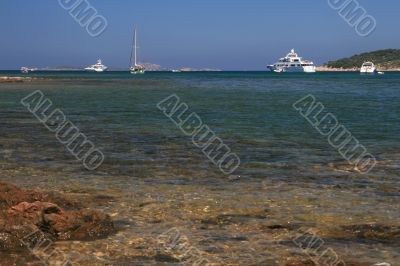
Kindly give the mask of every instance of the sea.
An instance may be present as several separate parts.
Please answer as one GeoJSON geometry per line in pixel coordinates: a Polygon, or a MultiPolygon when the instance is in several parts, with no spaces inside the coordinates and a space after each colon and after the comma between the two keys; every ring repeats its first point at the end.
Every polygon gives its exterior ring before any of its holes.
{"type": "MultiPolygon", "coordinates": [[[[309,261],[331,266],[343,261],[348,265],[372,265],[385,262],[393,266],[400,263],[400,73],[388,72],[383,75],[362,75],[353,72],[295,73],[280,74],[267,72],[148,72],[142,75],[133,75],[127,72],[88,73],[84,72],[34,72],[24,75],[18,71],[0,71],[0,76],[26,76],[39,78],[28,82],[0,83],[0,182],[8,182],[24,188],[45,192],[59,193],[65,197],[85,203],[90,208],[110,214],[118,231],[107,238],[90,241],[67,241],[54,243],[52,248],[69,255],[74,265],[207,265],[268,265],[314,265],[309,261]],[[90,170],[20,100],[39,90],[105,157],[97,168],[90,170]],[[231,172],[223,171],[218,161],[193,141],[193,135],[160,107],[159,103],[167,99],[179,100],[187,114],[194,114],[236,159],[237,167],[231,172]],[[368,171],[364,171],[338,147],[326,133],[320,131],[314,119],[295,107],[307,97],[311,99],[342,127],[370,156],[368,171]],[[313,242],[304,242],[312,236],[313,242]]],[[[26,264],[37,262],[38,258],[26,258],[26,264]]],[[[8,253],[1,256],[17,256],[8,253]]]]}

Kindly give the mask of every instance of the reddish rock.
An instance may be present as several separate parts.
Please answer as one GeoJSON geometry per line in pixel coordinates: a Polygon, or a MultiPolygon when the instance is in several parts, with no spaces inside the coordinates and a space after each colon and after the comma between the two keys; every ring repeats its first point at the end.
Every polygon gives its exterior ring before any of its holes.
{"type": "MultiPolygon", "coordinates": [[[[25,238],[34,232],[39,232],[49,239],[54,240],[93,240],[97,238],[105,237],[114,232],[114,228],[113,223],[108,215],[79,207],[67,201],[63,202],[62,198],[57,197],[56,200],[59,205],[50,201],[52,197],[36,192],[22,190],[14,186],[8,184],[0,183],[0,250],[4,250],[17,249],[23,247],[21,240],[25,238]],[[67,208],[60,207],[60,205],[67,207],[67,208]]],[[[30,239],[30,242],[35,242],[35,239],[30,239]]]]}
{"type": "Polygon", "coordinates": [[[33,191],[23,190],[22,190],[17,187],[16,186],[0,182],[0,210],[9,207],[16,205],[22,202],[30,202],[41,201],[46,197],[42,193],[38,193],[33,191]]]}

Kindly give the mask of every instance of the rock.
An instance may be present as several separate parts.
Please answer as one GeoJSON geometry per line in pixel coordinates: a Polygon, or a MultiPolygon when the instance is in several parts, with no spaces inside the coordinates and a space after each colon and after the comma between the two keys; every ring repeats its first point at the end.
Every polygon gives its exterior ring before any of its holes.
{"type": "Polygon", "coordinates": [[[306,260],[291,260],[286,263],[285,266],[333,266],[331,265],[340,266],[363,266],[368,265],[364,263],[350,262],[349,261],[343,262],[339,262],[336,264],[328,263],[330,264],[322,264],[318,262],[318,264],[314,262],[310,259],[306,260]]]}
{"type": "Polygon", "coordinates": [[[45,215],[45,223],[49,225],[51,230],[54,230],[53,234],[57,234],[59,239],[68,240],[91,240],[105,237],[115,231],[111,218],[107,215],[98,212],[87,210],[82,210],[78,211],[64,212],[60,214],[55,214],[45,215]]]}
{"type": "Polygon", "coordinates": [[[316,265],[313,261],[309,260],[303,260],[305,261],[297,260],[292,260],[288,262],[284,265],[287,266],[316,266],[316,265]]]}
{"type": "Polygon", "coordinates": [[[12,185],[0,183],[0,250],[14,250],[24,247],[23,239],[29,237],[29,243],[33,245],[41,240],[36,238],[44,237],[52,241],[63,240],[92,240],[105,237],[115,232],[113,223],[108,215],[98,212],[85,209],[67,201],[62,202],[62,198],[57,197],[56,201],[69,208],[66,209],[52,202],[50,196],[32,191],[22,190],[12,185]]]}
{"type": "Polygon", "coordinates": [[[362,224],[360,225],[354,225],[342,226],[342,228],[345,232],[353,235],[359,238],[365,239],[369,239],[387,241],[400,241],[400,226],[392,226],[377,224],[362,224]]]}
{"type": "Polygon", "coordinates": [[[15,217],[16,216],[20,216],[21,218],[26,219],[30,221],[35,225],[39,225],[44,222],[43,221],[44,215],[46,213],[58,212],[62,212],[61,211],[57,205],[47,202],[41,202],[37,201],[33,203],[23,202],[22,202],[17,205],[13,206],[8,210],[8,214],[11,216],[15,217]]]}
{"type": "Polygon", "coordinates": [[[23,190],[22,190],[17,187],[16,186],[0,182],[0,210],[7,208],[9,208],[22,202],[30,202],[41,201],[46,197],[42,193],[38,193],[33,191],[23,190]]]}
{"type": "Polygon", "coordinates": [[[241,224],[246,223],[247,220],[248,222],[248,219],[255,219],[262,220],[268,218],[263,214],[222,214],[215,217],[201,220],[201,223],[207,225],[224,225],[237,224],[241,224]]]}
{"type": "Polygon", "coordinates": [[[0,83],[4,83],[21,82],[30,82],[34,80],[44,80],[44,78],[40,78],[24,77],[15,77],[1,76],[0,79],[0,83]]]}

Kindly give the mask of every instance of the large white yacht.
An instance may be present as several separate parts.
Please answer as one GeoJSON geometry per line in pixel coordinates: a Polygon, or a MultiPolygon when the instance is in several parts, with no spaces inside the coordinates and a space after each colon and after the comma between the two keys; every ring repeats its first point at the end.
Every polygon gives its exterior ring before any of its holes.
{"type": "Polygon", "coordinates": [[[367,73],[371,74],[375,72],[376,71],[376,67],[375,67],[374,63],[370,62],[364,62],[360,70],[360,73],[367,73]]]}
{"type": "Polygon", "coordinates": [[[266,67],[272,71],[280,73],[283,72],[298,72],[315,73],[316,69],[313,62],[312,61],[304,60],[296,54],[293,48],[285,57],[278,59],[280,60],[273,65],[266,66],[266,67]]]}
{"type": "Polygon", "coordinates": [[[108,68],[107,66],[103,65],[101,59],[98,59],[96,64],[90,66],[85,68],[85,70],[90,71],[99,72],[103,72],[107,70],[108,68]]]}

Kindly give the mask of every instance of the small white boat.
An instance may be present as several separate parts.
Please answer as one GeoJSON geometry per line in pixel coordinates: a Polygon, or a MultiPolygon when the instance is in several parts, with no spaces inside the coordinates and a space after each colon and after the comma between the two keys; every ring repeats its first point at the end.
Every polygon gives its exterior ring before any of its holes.
{"type": "Polygon", "coordinates": [[[364,62],[361,67],[360,72],[360,73],[369,74],[375,73],[376,69],[375,65],[373,64],[375,63],[369,62],[364,62]]]}
{"type": "Polygon", "coordinates": [[[294,49],[293,49],[284,57],[279,59],[279,61],[272,65],[267,66],[267,68],[274,72],[278,73],[289,72],[296,72],[313,73],[317,72],[313,62],[312,61],[304,60],[295,53],[294,49]]]}
{"type": "Polygon", "coordinates": [[[134,32],[133,41],[133,45],[131,54],[130,65],[130,73],[133,74],[144,74],[145,72],[145,67],[142,65],[137,63],[137,48],[139,48],[137,45],[137,30],[135,27],[134,32]],[[133,56],[133,61],[132,59],[133,56]]]}
{"type": "Polygon", "coordinates": [[[386,74],[383,72],[379,71],[377,73],[380,75],[386,74]]]}
{"type": "Polygon", "coordinates": [[[29,68],[25,67],[21,67],[21,69],[20,69],[22,73],[29,73],[29,68]]]}
{"type": "Polygon", "coordinates": [[[31,72],[36,71],[39,69],[35,68],[21,67],[21,69],[20,69],[22,73],[28,73],[31,72]]]}
{"type": "Polygon", "coordinates": [[[103,72],[107,70],[108,68],[107,66],[103,65],[101,59],[98,59],[96,64],[90,66],[85,68],[86,71],[97,72],[103,72]]]}

